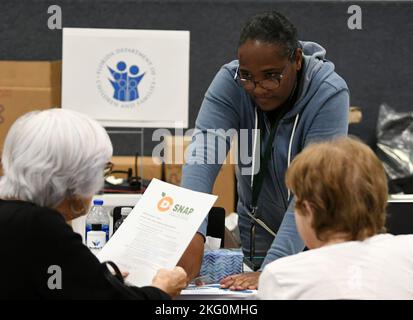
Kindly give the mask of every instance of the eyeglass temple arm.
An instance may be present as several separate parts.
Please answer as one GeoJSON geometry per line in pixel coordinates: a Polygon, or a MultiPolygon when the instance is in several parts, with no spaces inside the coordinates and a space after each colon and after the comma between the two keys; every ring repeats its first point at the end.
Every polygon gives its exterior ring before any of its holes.
{"type": "Polygon", "coordinates": [[[236,80],[237,78],[238,73],[239,69],[239,66],[238,66],[235,72],[233,79],[236,80]]]}

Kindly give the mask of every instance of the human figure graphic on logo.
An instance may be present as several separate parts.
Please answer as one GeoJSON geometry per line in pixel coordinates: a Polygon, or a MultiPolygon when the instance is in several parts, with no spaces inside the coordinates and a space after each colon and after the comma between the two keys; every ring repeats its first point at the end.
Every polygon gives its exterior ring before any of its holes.
{"type": "Polygon", "coordinates": [[[129,77],[128,80],[128,86],[129,98],[131,98],[127,101],[132,101],[138,99],[139,97],[138,88],[137,88],[145,73],[138,75],[139,71],[139,70],[138,66],[134,65],[132,66],[131,66],[129,70],[130,74],[134,76],[135,77],[129,77]]]}
{"type": "Polygon", "coordinates": [[[124,98],[126,98],[126,90],[127,76],[127,72],[123,72],[126,70],[126,65],[123,61],[119,61],[117,65],[117,71],[114,70],[109,67],[108,68],[111,73],[112,76],[115,81],[113,81],[109,79],[115,91],[114,94],[113,98],[117,100],[124,101],[128,101],[124,98]]]}
{"type": "Polygon", "coordinates": [[[145,73],[139,75],[139,67],[133,64],[129,69],[129,73],[128,75],[127,66],[124,61],[117,62],[116,69],[118,70],[114,70],[109,67],[108,68],[114,80],[109,79],[115,91],[114,92],[113,98],[120,101],[133,101],[139,98],[138,88],[137,88],[145,73]]]}

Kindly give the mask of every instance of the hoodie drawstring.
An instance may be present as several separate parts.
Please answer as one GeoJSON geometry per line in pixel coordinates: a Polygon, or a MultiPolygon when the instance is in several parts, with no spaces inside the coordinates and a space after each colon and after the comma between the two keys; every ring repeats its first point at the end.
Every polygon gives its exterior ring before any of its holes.
{"type": "Polygon", "coordinates": [[[255,162],[256,152],[258,133],[258,117],[257,108],[254,108],[255,112],[255,121],[254,132],[253,151],[252,167],[251,180],[251,189],[253,186],[253,184],[255,172],[255,162]]]}
{"type": "MultiPolygon", "coordinates": [[[[257,146],[258,130],[258,117],[257,108],[255,108],[255,121],[254,130],[253,151],[252,167],[251,180],[251,187],[252,189],[254,178],[255,168],[256,150],[257,146]]],[[[288,154],[288,159],[287,168],[289,167],[291,163],[292,151],[292,142],[293,144],[296,129],[299,119],[299,114],[297,114],[295,118],[295,119],[292,132],[289,143],[288,154]]],[[[288,188],[287,193],[288,191],[287,202],[290,200],[291,192],[288,188]]]]}
{"type": "MultiPolygon", "coordinates": [[[[292,145],[295,133],[296,128],[298,123],[299,118],[299,114],[297,114],[295,118],[294,124],[292,132],[290,139],[288,153],[288,159],[287,170],[290,165],[291,163],[291,161],[292,145]]],[[[291,194],[291,192],[288,188],[287,193],[288,191],[287,202],[289,202],[291,194]]]]}

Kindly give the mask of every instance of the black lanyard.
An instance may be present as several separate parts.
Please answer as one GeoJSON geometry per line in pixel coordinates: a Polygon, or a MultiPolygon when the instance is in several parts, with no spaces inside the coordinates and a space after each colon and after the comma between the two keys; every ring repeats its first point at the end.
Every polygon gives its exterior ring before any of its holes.
{"type": "MultiPolygon", "coordinates": [[[[281,118],[286,112],[279,112],[276,117],[275,121],[271,126],[270,133],[266,145],[264,152],[264,157],[259,149],[260,155],[260,169],[256,175],[255,174],[252,183],[252,192],[251,213],[250,215],[252,219],[251,221],[250,236],[250,249],[249,262],[246,258],[245,262],[255,271],[258,270],[261,263],[257,264],[254,263],[255,249],[255,230],[256,222],[260,222],[260,219],[257,219],[258,199],[263,183],[266,174],[268,170],[268,165],[271,158],[272,149],[272,145],[274,140],[276,130],[279,122],[281,118]]],[[[258,109],[257,112],[258,122],[258,126],[260,129],[260,147],[263,140],[263,133],[265,129],[265,125],[263,117],[262,111],[258,109]]],[[[265,224],[263,225],[268,228],[265,224]]]]}
{"type": "MultiPolygon", "coordinates": [[[[272,150],[272,146],[274,139],[276,130],[279,122],[281,118],[286,112],[279,112],[274,122],[271,126],[270,134],[269,135],[264,152],[264,156],[260,151],[260,168],[257,174],[254,175],[252,186],[252,195],[251,210],[253,215],[256,215],[258,207],[258,201],[259,195],[261,191],[264,179],[268,170],[268,164],[271,157],[272,150]]],[[[262,145],[263,137],[263,133],[265,129],[265,125],[262,110],[257,110],[258,121],[258,125],[260,130],[260,146],[262,145]]]]}

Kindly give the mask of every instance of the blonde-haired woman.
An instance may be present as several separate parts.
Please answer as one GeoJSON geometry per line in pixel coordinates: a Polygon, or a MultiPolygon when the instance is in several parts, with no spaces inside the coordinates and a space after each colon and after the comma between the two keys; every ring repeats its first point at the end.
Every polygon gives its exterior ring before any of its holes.
{"type": "Polygon", "coordinates": [[[413,235],[402,235],[396,236],[385,233],[386,204],[388,195],[386,178],[383,166],[371,149],[360,141],[350,138],[344,138],[310,145],[295,158],[287,172],[286,179],[287,186],[296,195],[295,216],[298,231],[306,246],[311,250],[277,260],[266,266],[259,280],[259,297],[263,299],[413,299],[413,235]]]}

